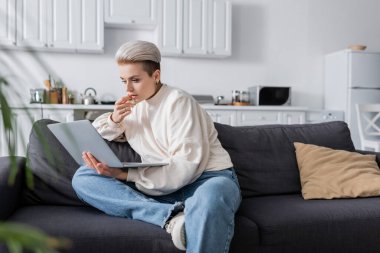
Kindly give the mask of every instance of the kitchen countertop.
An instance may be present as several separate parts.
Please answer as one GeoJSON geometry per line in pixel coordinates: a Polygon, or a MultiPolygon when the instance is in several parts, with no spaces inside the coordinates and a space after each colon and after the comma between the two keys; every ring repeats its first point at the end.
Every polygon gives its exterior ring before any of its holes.
{"type": "MultiPolygon", "coordinates": [[[[115,105],[105,105],[95,104],[91,105],[75,104],[27,104],[25,105],[11,106],[11,108],[18,109],[28,108],[33,109],[57,109],[78,110],[112,110],[115,105]]],[[[202,107],[207,110],[253,110],[266,111],[270,110],[283,111],[306,111],[310,109],[308,107],[296,106],[240,106],[224,105],[202,104],[202,107]]]]}
{"type": "Polygon", "coordinates": [[[11,108],[18,109],[28,108],[33,109],[41,109],[39,108],[48,109],[60,109],[75,110],[79,109],[88,110],[108,110],[113,109],[114,105],[108,105],[94,104],[90,105],[78,104],[42,104],[34,103],[32,104],[28,104],[15,106],[11,106],[11,108]]]}
{"type": "Polygon", "coordinates": [[[286,111],[304,111],[308,110],[308,107],[292,106],[242,106],[222,105],[202,104],[204,105],[201,106],[205,109],[210,110],[252,110],[258,110],[263,111],[267,110],[286,111]]]}

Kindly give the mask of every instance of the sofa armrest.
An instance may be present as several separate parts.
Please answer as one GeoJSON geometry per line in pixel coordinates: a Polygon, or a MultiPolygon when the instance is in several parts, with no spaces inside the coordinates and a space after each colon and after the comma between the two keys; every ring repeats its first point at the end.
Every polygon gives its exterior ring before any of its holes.
{"type": "Polygon", "coordinates": [[[0,216],[0,220],[4,220],[8,218],[16,209],[19,205],[21,198],[22,191],[24,184],[25,167],[26,159],[23,157],[15,157],[16,164],[18,169],[14,182],[11,185],[9,182],[9,178],[11,171],[12,164],[11,157],[7,156],[3,157],[0,157],[0,216]]]}

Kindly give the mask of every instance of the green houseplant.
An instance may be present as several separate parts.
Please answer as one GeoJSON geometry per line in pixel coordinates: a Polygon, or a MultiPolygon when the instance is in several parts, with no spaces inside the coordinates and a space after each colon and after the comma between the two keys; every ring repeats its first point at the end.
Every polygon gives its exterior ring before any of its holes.
{"type": "MultiPolygon", "coordinates": [[[[0,242],[5,244],[8,248],[9,252],[14,253],[21,253],[23,249],[26,249],[36,253],[50,253],[57,252],[56,248],[69,247],[70,243],[67,239],[61,238],[54,238],[35,228],[22,224],[7,222],[0,222],[0,242]]],[[[0,124],[6,134],[5,138],[0,139],[1,142],[4,142],[8,152],[11,166],[11,171],[8,180],[8,184],[13,184],[18,172],[18,168],[16,162],[16,153],[15,142],[11,139],[16,133],[12,111],[12,107],[8,98],[19,100],[18,102],[22,103],[22,97],[10,83],[8,79],[14,79],[16,75],[10,65],[1,58],[10,53],[7,50],[0,47],[0,112],[0,124]]],[[[29,49],[28,52],[32,55],[35,60],[35,62],[49,71],[46,65],[39,58],[35,52],[29,49]]],[[[25,174],[28,187],[33,187],[33,180],[30,169],[27,168],[25,174]]],[[[29,120],[32,121],[32,118],[27,109],[25,110],[29,116],[29,120]]],[[[17,57],[12,57],[13,61],[17,61],[17,57]]]]}

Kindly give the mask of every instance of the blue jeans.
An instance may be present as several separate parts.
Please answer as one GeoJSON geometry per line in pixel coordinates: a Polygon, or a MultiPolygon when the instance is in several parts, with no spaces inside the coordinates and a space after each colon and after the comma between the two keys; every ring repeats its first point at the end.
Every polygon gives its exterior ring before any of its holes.
{"type": "Polygon", "coordinates": [[[234,217],[241,201],[241,197],[240,190],[236,175],[233,168],[220,171],[205,172],[194,182],[170,194],[162,196],[148,196],[136,189],[134,183],[126,183],[113,178],[97,174],[95,170],[83,166],[78,169],[73,178],[72,183],[74,189],[81,200],[110,215],[143,221],[160,226],[163,228],[170,217],[184,209],[185,217],[185,225],[187,245],[187,252],[194,253],[215,253],[228,252],[230,243],[234,232],[234,217]]]}

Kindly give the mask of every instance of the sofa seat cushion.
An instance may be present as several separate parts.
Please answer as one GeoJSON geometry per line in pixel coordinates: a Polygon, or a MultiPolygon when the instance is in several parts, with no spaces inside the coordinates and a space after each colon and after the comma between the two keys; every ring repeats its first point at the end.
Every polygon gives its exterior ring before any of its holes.
{"type": "Polygon", "coordinates": [[[241,253],[244,252],[252,252],[252,249],[259,246],[259,231],[256,223],[244,216],[236,215],[235,218],[235,227],[234,236],[230,246],[230,253],[233,252],[241,253]]]}
{"type": "Polygon", "coordinates": [[[256,223],[260,232],[260,244],[264,246],[277,245],[295,245],[300,248],[305,247],[312,247],[318,251],[320,249],[329,249],[329,253],[335,247],[341,252],[345,252],[344,249],[351,253],[353,249],[361,250],[357,252],[374,252],[379,249],[380,228],[380,198],[337,199],[331,200],[304,200],[300,194],[294,194],[290,195],[284,195],[253,197],[243,201],[239,210],[239,215],[244,216],[256,223]]]}
{"type": "Polygon", "coordinates": [[[21,222],[38,228],[50,235],[68,238],[72,241],[72,247],[67,251],[61,251],[64,252],[98,253],[111,252],[179,252],[172,243],[170,235],[160,227],[143,222],[134,220],[129,220],[124,218],[114,217],[104,214],[90,207],[76,206],[48,206],[41,205],[37,206],[28,206],[21,208],[11,216],[8,221],[17,222],[21,222]]]}
{"type": "MultiPolygon", "coordinates": [[[[10,217],[8,221],[13,222],[19,222],[33,226],[40,229],[51,236],[64,237],[72,240],[72,247],[68,250],[59,252],[76,253],[133,252],[163,252],[167,253],[174,252],[182,252],[175,248],[168,233],[159,227],[151,224],[135,220],[109,216],[91,207],[79,206],[63,206],[40,205],[36,206],[26,206],[19,209],[10,217]]],[[[231,252],[248,252],[259,243],[258,229],[255,223],[247,218],[240,216],[236,216],[235,221],[235,232],[234,237],[231,243],[231,252]]]]}

